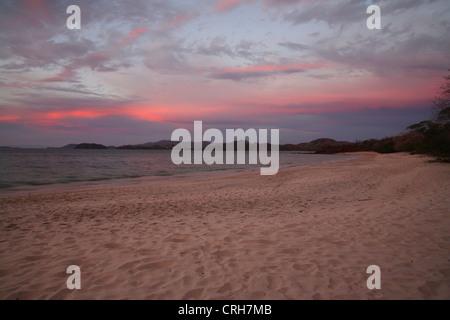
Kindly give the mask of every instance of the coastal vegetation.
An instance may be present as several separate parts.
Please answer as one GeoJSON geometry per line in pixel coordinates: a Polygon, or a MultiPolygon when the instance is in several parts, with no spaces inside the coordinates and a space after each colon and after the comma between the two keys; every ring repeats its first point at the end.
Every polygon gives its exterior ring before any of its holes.
{"type": "Polygon", "coordinates": [[[381,153],[406,152],[413,154],[428,154],[433,156],[436,161],[450,162],[450,74],[444,77],[445,81],[441,86],[438,95],[432,102],[433,117],[429,120],[425,120],[407,127],[406,132],[398,136],[391,137],[387,137],[383,139],[373,139],[351,143],[338,143],[334,140],[327,144],[314,150],[318,153],[334,153],[345,152],[368,151],[375,151],[381,153]]]}

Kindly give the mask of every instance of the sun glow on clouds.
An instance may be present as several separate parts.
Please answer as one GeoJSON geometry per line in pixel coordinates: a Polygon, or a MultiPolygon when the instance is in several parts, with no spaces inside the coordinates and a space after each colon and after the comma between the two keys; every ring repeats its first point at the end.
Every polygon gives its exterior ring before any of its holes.
{"type": "MultiPolygon", "coordinates": [[[[113,144],[116,132],[123,132],[123,126],[117,123],[121,119],[129,125],[149,123],[147,140],[151,140],[153,123],[187,123],[197,120],[232,123],[246,121],[256,127],[260,122],[281,128],[292,127],[293,115],[334,115],[371,114],[371,110],[385,108],[392,110],[407,109],[411,106],[423,105],[435,95],[437,84],[447,68],[450,45],[445,26],[445,11],[450,9],[450,1],[417,1],[412,9],[424,13],[422,22],[434,26],[424,29],[410,21],[412,10],[402,1],[383,2],[382,13],[389,23],[378,33],[360,29],[365,23],[365,11],[355,17],[349,13],[358,11],[362,7],[349,0],[343,0],[339,5],[330,0],[315,1],[233,0],[213,1],[205,6],[204,1],[196,0],[181,3],[137,0],[130,5],[123,2],[99,1],[82,4],[82,30],[71,32],[58,24],[66,18],[64,4],[55,4],[42,0],[30,0],[10,5],[0,4],[0,30],[9,30],[0,34],[0,124],[32,125],[31,137],[41,130],[61,130],[108,133],[97,140],[110,138],[113,144]],[[100,131],[96,126],[106,125],[104,131],[100,131]]],[[[329,129],[339,133],[346,128],[329,125],[329,129]]],[[[385,131],[381,124],[378,129],[380,136],[393,133],[385,131]]],[[[0,144],[7,144],[7,136],[3,137],[0,144]]]]}
{"type": "Polygon", "coordinates": [[[252,1],[254,0],[222,0],[214,5],[213,8],[214,10],[219,11],[228,10],[233,8],[243,3],[247,3],[252,1]]]}
{"type": "Polygon", "coordinates": [[[147,31],[149,29],[144,27],[136,30],[131,31],[127,37],[127,38],[120,42],[119,46],[127,45],[129,42],[133,40],[138,38],[140,34],[147,31]]]}

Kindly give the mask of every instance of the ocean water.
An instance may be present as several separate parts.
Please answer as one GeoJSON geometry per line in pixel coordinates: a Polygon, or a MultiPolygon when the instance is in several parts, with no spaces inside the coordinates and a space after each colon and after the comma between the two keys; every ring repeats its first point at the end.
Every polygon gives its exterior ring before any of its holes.
{"type": "MultiPolygon", "coordinates": [[[[258,171],[262,164],[250,165],[181,165],[177,166],[172,163],[170,150],[117,150],[113,149],[103,150],[57,149],[1,149],[0,154],[0,192],[27,186],[42,186],[58,184],[69,184],[73,183],[109,181],[118,179],[152,177],[174,177],[182,175],[199,173],[208,174],[214,172],[231,172],[258,171]]],[[[311,165],[352,159],[358,157],[353,155],[331,155],[303,154],[296,152],[280,152],[280,169],[293,166],[311,165]]]]}

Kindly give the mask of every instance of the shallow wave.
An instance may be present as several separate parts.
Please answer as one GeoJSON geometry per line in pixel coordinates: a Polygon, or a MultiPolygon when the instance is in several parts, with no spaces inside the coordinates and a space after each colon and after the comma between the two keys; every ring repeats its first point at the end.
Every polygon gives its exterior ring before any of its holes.
{"type": "MultiPolygon", "coordinates": [[[[171,162],[170,151],[157,151],[137,152],[133,150],[74,150],[19,149],[15,150],[0,151],[0,190],[26,186],[36,187],[54,185],[54,184],[65,185],[74,183],[95,182],[148,177],[174,177],[187,174],[231,172],[255,171],[264,166],[259,164],[255,165],[184,165],[176,166],[171,162]]],[[[352,159],[358,157],[351,155],[326,155],[306,154],[291,152],[280,152],[280,169],[295,166],[312,165],[352,159]]]]}

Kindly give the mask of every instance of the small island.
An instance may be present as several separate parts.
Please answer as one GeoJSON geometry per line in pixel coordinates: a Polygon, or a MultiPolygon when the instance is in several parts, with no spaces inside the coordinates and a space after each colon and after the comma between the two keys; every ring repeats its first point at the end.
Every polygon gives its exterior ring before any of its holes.
{"type": "Polygon", "coordinates": [[[92,143],[82,143],[75,146],[74,149],[109,149],[105,146],[100,144],[92,143]]]}

